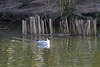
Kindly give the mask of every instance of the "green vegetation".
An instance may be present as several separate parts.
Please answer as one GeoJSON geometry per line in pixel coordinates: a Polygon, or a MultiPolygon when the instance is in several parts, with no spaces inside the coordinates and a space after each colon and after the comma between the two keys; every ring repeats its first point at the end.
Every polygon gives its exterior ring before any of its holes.
{"type": "Polygon", "coordinates": [[[75,4],[74,0],[70,0],[66,1],[67,0],[61,0],[63,1],[59,2],[59,6],[61,15],[61,19],[67,19],[65,18],[72,19],[76,17],[78,16],[75,14],[76,9],[75,8],[76,4],[75,4]]]}

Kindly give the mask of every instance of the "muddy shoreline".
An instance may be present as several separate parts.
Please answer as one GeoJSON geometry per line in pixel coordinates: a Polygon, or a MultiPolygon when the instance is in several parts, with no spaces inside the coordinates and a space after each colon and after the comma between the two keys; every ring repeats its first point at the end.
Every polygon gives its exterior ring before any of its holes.
{"type": "MultiPolygon", "coordinates": [[[[54,19],[58,17],[60,15],[59,10],[59,6],[57,4],[57,0],[53,0],[55,1],[50,0],[49,5],[47,0],[34,0],[32,1],[28,0],[30,1],[27,5],[23,6],[22,3],[23,5],[23,1],[21,0],[16,1],[12,2],[13,1],[11,0],[11,2],[9,1],[5,1],[1,2],[1,6],[0,7],[1,7],[0,14],[0,21],[5,21],[10,22],[14,20],[15,21],[19,21],[26,18],[30,16],[32,16],[36,14],[41,15],[39,16],[45,15],[49,15],[49,17],[54,18],[54,19]]],[[[99,2],[97,1],[96,1],[91,3],[81,4],[77,5],[76,9],[77,9],[76,13],[77,15],[81,15],[83,13],[90,13],[95,12],[93,13],[98,12],[100,12],[100,0],[99,2]]]]}

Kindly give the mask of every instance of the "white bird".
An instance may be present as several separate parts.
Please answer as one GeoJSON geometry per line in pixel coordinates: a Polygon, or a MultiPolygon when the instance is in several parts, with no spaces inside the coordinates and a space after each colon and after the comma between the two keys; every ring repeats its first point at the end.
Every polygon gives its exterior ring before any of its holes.
{"type": "Polygon", "coordinates": [[[37,47],[44,48],[50,48],[50,39],[48,37],[46,41],[42,40],[38,40],[36,41],[40,44],[42,44],[37,47]]]}

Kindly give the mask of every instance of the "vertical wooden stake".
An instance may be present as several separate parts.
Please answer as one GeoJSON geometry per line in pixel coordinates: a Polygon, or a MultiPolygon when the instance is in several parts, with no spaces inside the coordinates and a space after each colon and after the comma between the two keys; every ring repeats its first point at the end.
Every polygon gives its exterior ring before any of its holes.
{"type": "Polygon", "coordinates": [[[42,28],[42,34],[44,34],[44,22],[41,18],[42,28]]]}
{"type": "Polygon", "coordinates": [[[73,21],[70,21],[70,34],[72,34],[72,33],[71,29],[72,31],[71,27],[72,29],[71,22],[73,21]]]}
{"type": "Polygon", "coordinates": [[[50,27],[49,25],[50,29],[50,34],[54,33],[53,32],[52,21],[51,17],[49,20],[49,23],[50,27]]]}
{"type": "Polygon", "coordinates": [[[88,25],[87,26],[87,35],[90,35],[90,20],[87,20],[88,25]]]}
{"type": "Polygon", "coordinates": [[[38,24],[39,32],[39,36],[41,33],[41,29],[40,20],[40,16],[38,14],[38,24]]]}
{"type": "Polygon", "coordinates": [[[87,35],[87,25],[88,27],[87,19],[84,24],[84,36],[87,35]]]}
{"type": "Polygon", "coordinates": [[[95,18],[93,21],[94,28],[94,32],[95,36],[97,31],[96,30],[96,25],[97,23],[95,18]]]}
{"type": "Polygon", "coordinates": [[[63,28],[63,21],[62,20],[58,23],[60,23],[60,34],[64,33],[63,28]]]}
{"type": "Polygon", "coordinates": [[[76,34],[75,29],[75,25],[73,21],[72,22],[73,32],[74,36],[76,34]]]}
{"type": "Polygon", "coordinates": [[[81,36],[81,20],[78,20],[78,23],[79,33],[81,36]]]}
{"type": "Polygon", "coordinates": [[[22,34],[25,35],[25,31],[24,20],[22,20],[22,34]]]}
{"type": "Polygon", "coordinates": [[[54,21],[53,26],[53,33],[55,33],[55,27],[56,29],[55,23],[54,21]]]}
{"type": "Polygon", "coordinates": [[[66,23],[67,32],[69,35],[69,31],[68,22],[66,18],[65,25],[66,23]]]}
{"type": "Polygon", "coordinates": [[[78,22],[77,18],[76,20],[75,18],[75,23],[77,31],[76,35],[77,34],[79,34],[78,22]]]}
{"type": "Polygon", "coordinates": [[[40,33],[38,31],[38,18],[36,14],[34,19],[35,20],[33,20],[36,32],[36,34],[40,33]]]}
{"type": "Polygon", "coordinates": [[[37,30],[36,26],[35,17],[32,18],[33,24],[33,28],[34,34],[37,34],[37,30]]]}
{"type": "Polygon", "coordinates": [[[30,26],[30,19],[28,18],[26,18],[25,22],[26,20],[26,23],[27,33],[30,33],[30,29],[31,31],[30,26]]]}
{"type": "Polygon", "coordinates": [[[25,31],[25,35],[27,35],[27,25],[26,27],[27,23],[28,22],[24,21],[25,31]]]}
{"type": "Polygon", "coordinates": [[[63,27],[64,31],[64,34],[67,34],[66,24],[64,23],[67,21],[63,20],[63,25],[64,29],[63,27]]]}
{"type": "Polygon", "coordinates": [[[48,31],[46,19],[44,22],[45,24],[45,29],[47,35],[48,33],[48,31]]]}
{"type": "Polygon", "coordinates": [[[33,33],[33,17],[30,17],[30,30],[32,36],[33,33]]]}
{"type": "Polygon", "coordinates": [[[83,24],[84,24],[82,19],[80,20],[81,24],[81,33],[83,36],[83,24]]]}

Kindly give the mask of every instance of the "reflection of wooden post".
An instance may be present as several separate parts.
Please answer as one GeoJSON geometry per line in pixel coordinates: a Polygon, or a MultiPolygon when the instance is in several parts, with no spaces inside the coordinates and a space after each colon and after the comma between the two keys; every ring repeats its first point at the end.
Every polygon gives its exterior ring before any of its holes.
{"type": "Polygon", "coordinates": [[[26,39],[28,38],[25,36],[24,35],[22,41],[23,45],[22,47],[23,49],[24,52],[27,48],[26,39]]]}
{"type": "MultiPolygon", "coordinates": [[[[96,52],[97,49],[97,37],[95,35],[94,40],[94,48],[96,52]]],[[[95,20],[96,20],[96,19],[95,18],[95,20]]]]}
{"type": "Polygon", "coordinates": [[[49,21],[50,29],[50,34],[54,33],[53,32],[53,28],[52,30],[53,26],[52,28],[52,21],[50,17],[49,21]]]}

